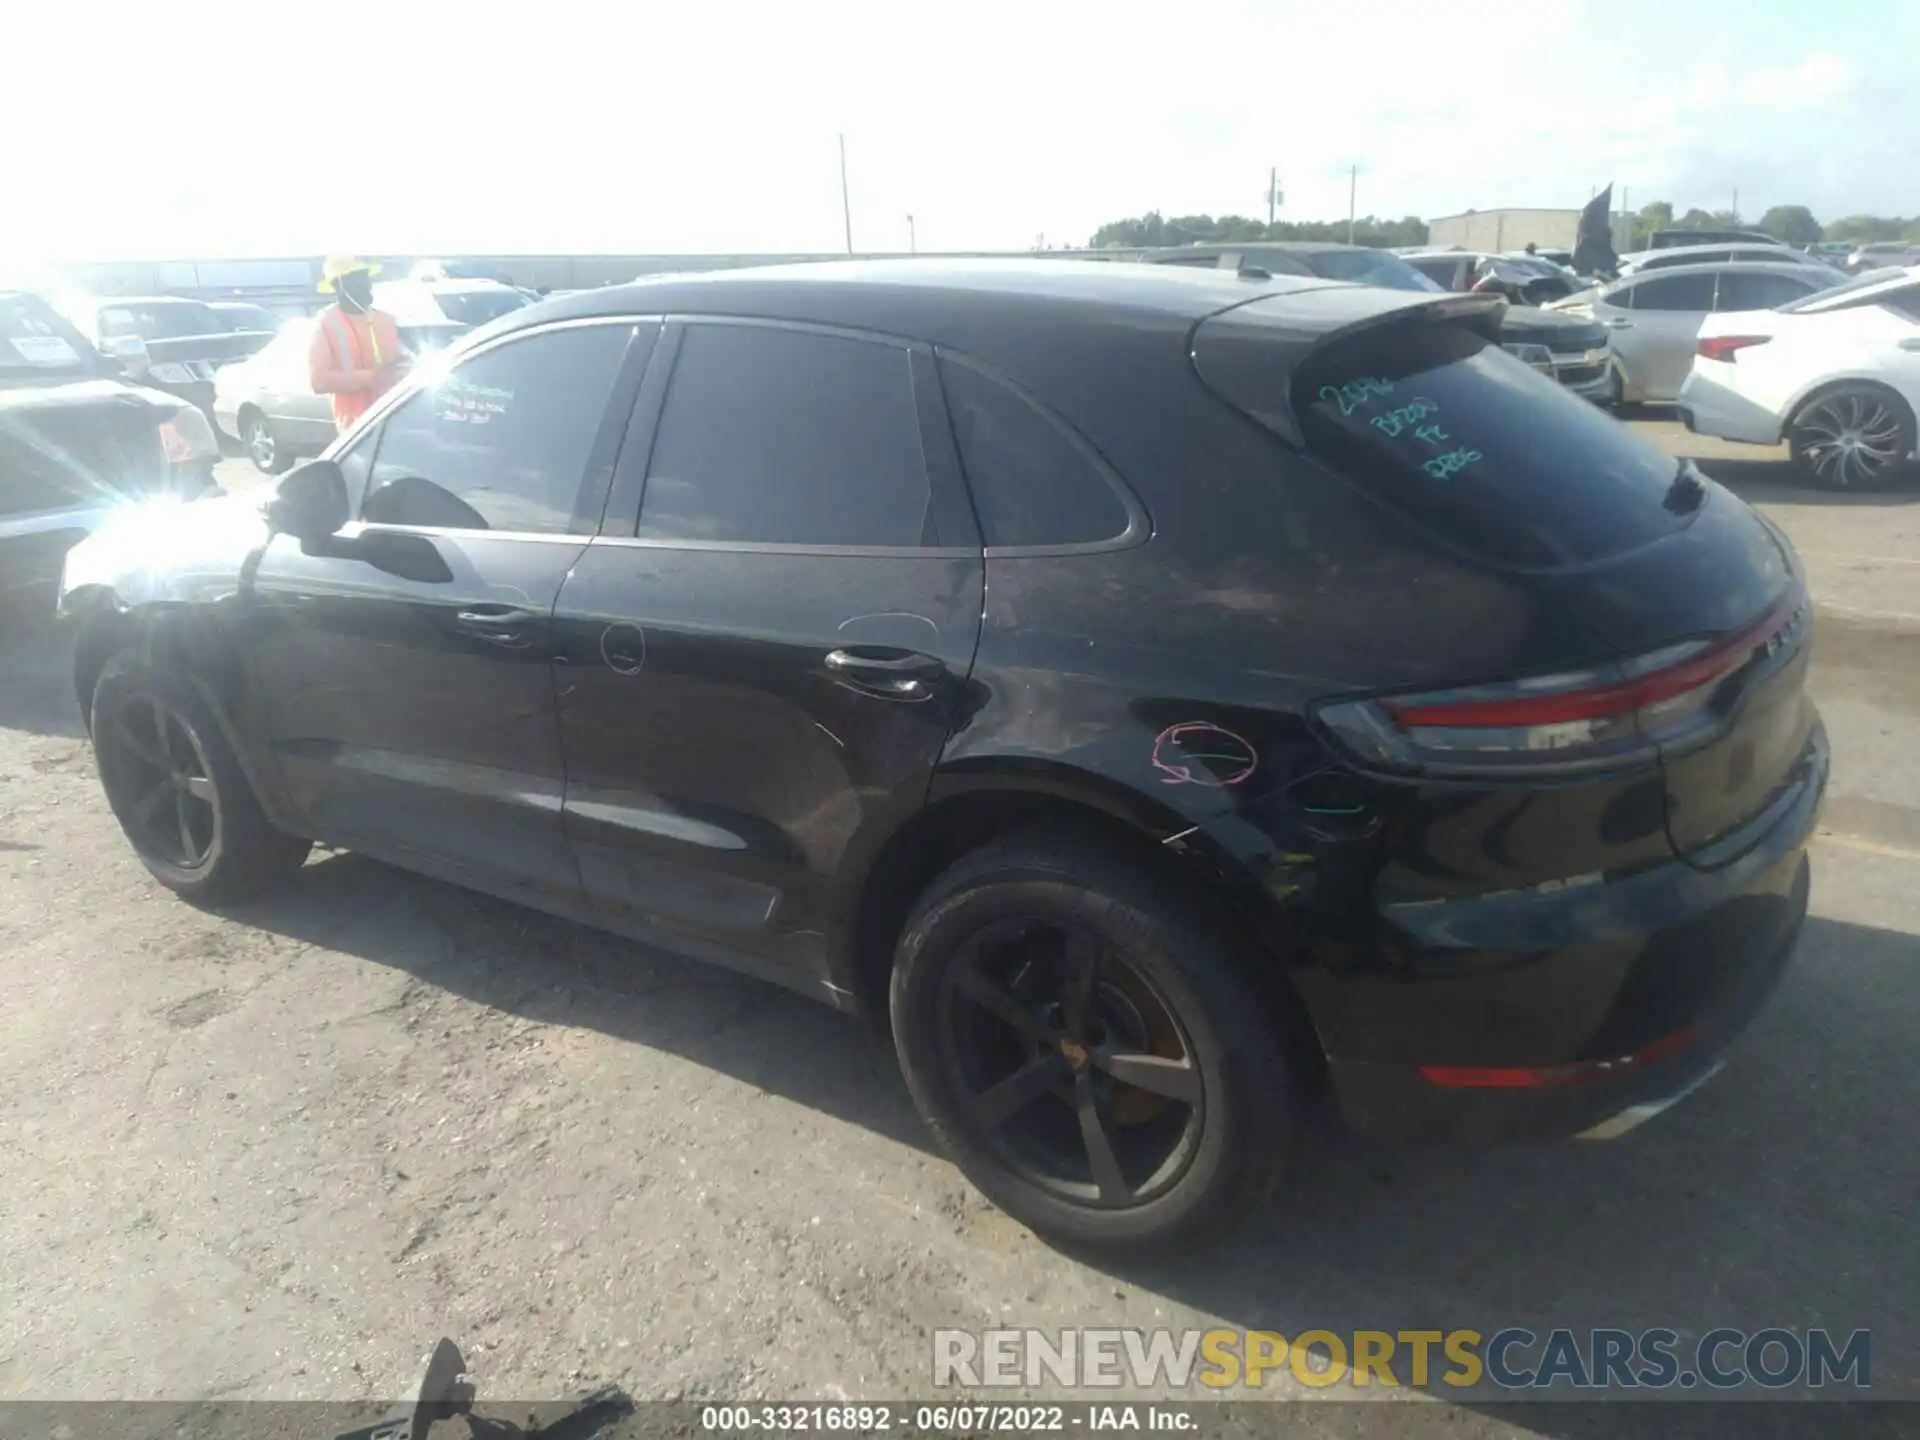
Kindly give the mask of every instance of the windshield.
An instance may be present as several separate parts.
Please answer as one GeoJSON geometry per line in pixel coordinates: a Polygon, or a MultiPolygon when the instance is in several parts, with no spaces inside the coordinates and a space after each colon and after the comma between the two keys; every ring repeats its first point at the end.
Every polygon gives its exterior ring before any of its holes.
{"type": "Polygon", "coordinates": [[[1444,291],[1444,287],[1420,272],[1400,256],[1382,250],[1357,248],[1316,252],[1300,256],[1320,277],[1399,290],[1426,292],[1444,291]]]}
{"type": "Polygon", "coordinates": [[[90,373],[94,368],[94,353],[78,333],[43,302],[30,295],[0,295],[0,371],[15,374],[90,373]]]}
{"type": "Polygon", "coordinates": [[[464,325],[476,326],[523,307],[528,303],[527,298],[517,291],[507,289],[489,290],[475,291],[436,290],[434,297],[442,311],[451,319],[464,325]]]}
{"type": "Polygon", "coordinates": [[[100,309],[98,326],[101,337],[136,336],[144,340],[176,339],[226,333],[229,328],[209,306],[195,301],[143,301],[111,304],[100,309]]]}
{"type": "Polygon", "coordinates": [[[1778,311],[1784,313],[1824,309],[1859,293],[1905,278],[1906,273],[1901,267],[1880,267],[1866,272],[1838,284],[1812,292],[1774,307],[1778,311]]]}

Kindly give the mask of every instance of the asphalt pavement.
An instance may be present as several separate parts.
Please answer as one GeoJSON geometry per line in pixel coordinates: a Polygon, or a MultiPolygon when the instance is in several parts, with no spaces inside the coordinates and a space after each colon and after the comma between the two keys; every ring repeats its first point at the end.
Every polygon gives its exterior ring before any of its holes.
{"type": "MultiPolygon", "coordinates": [[[[1872,1329],[1875,1391],[1920,1398],[1920,1256],[1913,1207],[1920,1188],[1920,765],[1920,491],[1838,501],[1800,489],[1771,452],[1718,453],[1660,421],[1641,424],[1775,515],[1807,556],[1821,613],[1813,686],[1836,739],[1836,783],[1815,857],[1812,917],[1783,986],[1711,1084],[1615,1143],[1389,1154],[1312,1125],[1273,1208],[1230,1245],[1178,1264],[1113,1266],[1053,1250],[986,1205],[927,1144],[885,1045],[862,1027],[792,994],[342,854],[317,857],[288,892],[221,917],[187,908],[153,883],[129,853],[100,794],[57,642],[16,639],[0,656],[0,1086],[0,1398],[354,1398],[408,1394],[434,1338],[457,1338],[486,1394],[540,1396],[605,1381],[641,1397],[928,1398],[933,1329],[1066,1326],[1382,1330],[1575,1326],[1872,1329]]],[[[1635,1408],[1606,1423],[1464,1402],[1437,1383],[1426,1391],[1457,1434],[1650,1434],[1635,1408]]],[[[1310,1393],[1283,1373],[1267,1396],[1310,1393]]]]}

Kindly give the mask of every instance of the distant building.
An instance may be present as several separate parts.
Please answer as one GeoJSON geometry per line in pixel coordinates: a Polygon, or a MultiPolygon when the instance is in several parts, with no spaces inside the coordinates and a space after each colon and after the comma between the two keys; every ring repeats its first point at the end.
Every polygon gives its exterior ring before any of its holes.
{"type": "MultiPolygon", "coordinates": [[[[1571,250],[1576,241],[1580,209],[1530,209],[1508,208],[1466,212],[1458,215],[1434,218],[1429,221],[1429,243],[1435,246],[1494,252],[1521,250],[1530,242],[1542,248],[1571,250]]],[[[1615,249],[1623,254],[1631,247],[1627,242],[1630,217],[1617,213],[1613,218],[1615,249]]]]}

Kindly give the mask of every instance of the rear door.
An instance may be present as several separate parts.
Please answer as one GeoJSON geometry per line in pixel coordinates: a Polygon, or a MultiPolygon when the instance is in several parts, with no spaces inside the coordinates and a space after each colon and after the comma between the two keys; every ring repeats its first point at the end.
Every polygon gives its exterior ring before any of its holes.
{"type": "Polygon", "coordinates": [[[249,609],[249,655],[266,706],[271,746],[292,805],[314,833],[512,897],[549,901],[578,895],[578,877],[561,829],[562,767],[550,656],[550,616],[563,581],[597,525],[631,390],[620,391],[653,330],[623,320],[563,324],[510,335],[469,354],[435,383],[402,400],[357,437],[339,460],[354,492],[356,521],[311,552],[285,535],[274,540],[260,561],[249,609]]]}
{"type": "Polygon", "coordinates": [[[556,610],[560,726],[566,753],[565,825],[587,890],[606,924],[811,988],[831,988],[826,955],[852,910],[852,886],[882,842],[918,809],[966,691],[982,613],[983,563],[929,351],[897,340],[797,326],[705,319],[671,323],[643,390],[621,457],[605,530],[575,561],[556,610]]]}
{"type": "Polygon", "coordinates": [[[1730,269],[1720,276],[1715,301],[1715,313],[1769,310],[1825,287],[1826,279],[1809,267],[1807,276],[1730,269]]]}
{"type": "Polygon", "coordinates": [[[1653,274],[1613,293],[1609,302],[1614,312],[1602,318],[1612,331],[1615,351],[1629,378],[1631,392],[1637,398],[1660,401],[1674,399],[1691,368],[1701,321],[1713,310],[1716,277],[1713,272],[1653,274]]]}

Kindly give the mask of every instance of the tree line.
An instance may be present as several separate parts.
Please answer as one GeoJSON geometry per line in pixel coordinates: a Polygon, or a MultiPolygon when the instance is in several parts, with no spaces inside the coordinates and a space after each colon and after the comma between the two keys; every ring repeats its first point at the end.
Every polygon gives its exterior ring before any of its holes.
{"type": "MultiPolygon", "coordinates": [[[[1267,240],[1347,241],[1349,228],[1346,220],[1321,222],[1282,221],[1271,224],[1243,216],[1186,215],[1168,218],[1153,210],[1143,216],[1106,223],[1095,232],[1089,248],[1158,248],[1200,243],[1244,243],[1267,240]]],[[[1396,219],[1368,216],[1355,219],[1352,238],[1359,244],[1379,247],[1412,246],[1428,242],[1427,222],[1414,215],[1396,219]]]]}
{"type": "MultiPolygon", "coordinates": [[[[1908,217],[1854,214],[1822,224],[1804,205],[1777,205],[1768,209],[1757,222],[1741,222],[1733,211],[1690,208],[1678,214],[1672,202],[1661,200],[1642,206],[1633,217],[1633,234],[1641,238],[1658,229],[1756,228],[1793,245],[1807,246],[1822,241],[1859,243],[1906,240],[1920,242],[1920,216],[1908,217]]],[[[1247,216],[1202,214],[1168,217],[1151,210],[1144,215],[1106,223],[1093,234],[1089,248],[1155,248],[1201,243],[1246,243],[1262,241],[1348,241],[1348,221],[1280,221],[1270,224],[1247,216]]],[[[1354,243],[1382,248],[1428,244],[1429,228],[1422,218],[1410,215],[1395,219],[1369,215],[1353,221],[1350,232],[1354,243]]]]}
{"type": "MultiPolygon", "coordinates": [[[[1920,241],[1920,216],[1909,217],[1854,214],[1822,224],[1805,205],[1778,205],[1768,209],[1750,226],[1791,244],[1805,246],[1823,241],[1858,243],[1907,240],[1920,241]]],[[[1677,216],[1672,202],[1658,200],[1639,209],[1635,218],[1636,233],[1645,234],[1657,229],[1739,228],[1741,223],[1733,212],[1690,208],[1677,216]]]]}

